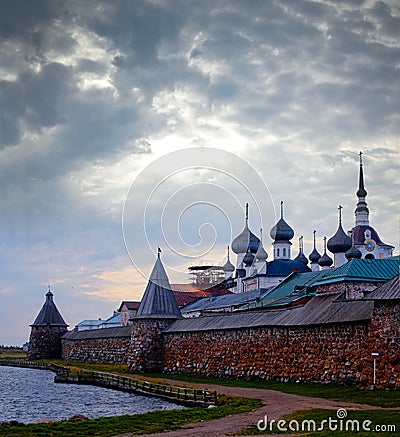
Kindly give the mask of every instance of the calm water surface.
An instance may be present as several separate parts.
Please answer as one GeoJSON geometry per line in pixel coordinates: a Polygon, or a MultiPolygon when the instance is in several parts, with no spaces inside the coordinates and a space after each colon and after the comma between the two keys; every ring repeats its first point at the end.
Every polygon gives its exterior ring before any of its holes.
{"type": "Polygon", "coordinates": [[[184,407],[156,398],[146,397],[105,388],[87,385],[79,385],[54,383],[54,373],[41,370],[0,366],[0,422],[14,420],[25,423],[32,423],[39,419],[49,419],[58,420],[67,419],[76,414],[82,414],[90,418],[128,414],[137,414],[157,410],[165,410],[184,407]]]}

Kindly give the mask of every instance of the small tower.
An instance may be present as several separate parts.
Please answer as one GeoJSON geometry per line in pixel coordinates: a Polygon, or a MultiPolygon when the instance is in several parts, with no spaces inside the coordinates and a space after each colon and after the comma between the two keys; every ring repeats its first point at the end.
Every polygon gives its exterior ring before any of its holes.
{"type": "Polygon", "coordinates": [[[314,271],[319,271],[319,266],[318,262],[321,256],[319,252],[317,251],[316,246],[316,230],[314,230],[313,233],[313,251],[310,253],[309,258],[309,259],[311,263],[311,270],[314,271]]]}
{"type": "Polygon", "coordinates": [[[342,220],[341,211],[342,207],[340,204],[338,208],[339,214],[339,223],[338,228],[334,236],[329,239],[327,245],[329,251],[334,254],[334,267],[339,267],[347,262],[345,254],[352,246],[352,241],[350,237],[344,232],[342,225],[342,220]]]}
{"type": "Polygon", "coordinates": [[[141,302],[136,315],[132,320],[133,322],[128,361],[129,368],[136,371],[153,372],[161,371],[163,363],[162,352],[162,331],[165,329],[175,320],[182,317],[181,313],[171,287],[166,273],[160,258],[161,249],[158,249],[158,255],[141,302]]]}
{"type": "MultiPolygon", "coordinates": [[[[351,231],[352,239],[354,248],[358,250],[363,258],[375,259],[380,259],[387,258],[392,256],[394,247],[383,242],[380,238],[377,232],[369,223],[369,210],[367,206],[366,199],[367,193],[364,186],[364,175],[362,157],[362,153],[360,150],[359,157],[359,178],[358,189],[356,193],[358,200],[355,211],[355,225],[351,231]]],[[[359,256],[358,252],[352,250],[350,253],[350,257],[359,256]]]]}
{"type": "Polygon", "coordinates": [[[283,259],[291,260],[290,248],[292,244],[290,241],[294,236],[294,232],[292,228],[287,224],[283,217],[283,201],[281,201],[281,216],[279,220],[273,227],[270,232],[270,237],[274,240],[273,244],[274,248],[274,260],[283,259]]]}
{"type": "Polygon", "coordinates": [[[53,300],[53,293],[51,292],[50,287],[46,295],[46,300],[35,320],[31,326],[31,331],[27,359],[61,358],[61,338],[67,331],[67,325],[57,308],[53,300]]]}

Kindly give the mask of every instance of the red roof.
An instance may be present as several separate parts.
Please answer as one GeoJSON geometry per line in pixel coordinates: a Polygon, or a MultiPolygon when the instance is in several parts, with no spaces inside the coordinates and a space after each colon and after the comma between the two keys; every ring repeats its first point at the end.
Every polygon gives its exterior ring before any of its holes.
{"type": "Polygon", "coordinates": [[[128,310],[136,310],[139,308],[140,302],[141,301],[122,301],[119,308],[118,309],[119,313],[122,309],[122,308],[124,304],[128,310]]]}
{"type": "Polygon", "coordinates": [[[192,284],[170,284],[176,300],[180,307],[187,305],[199,299],[203,298],[208,297],[208,294],[204,291],[192,284]]]}

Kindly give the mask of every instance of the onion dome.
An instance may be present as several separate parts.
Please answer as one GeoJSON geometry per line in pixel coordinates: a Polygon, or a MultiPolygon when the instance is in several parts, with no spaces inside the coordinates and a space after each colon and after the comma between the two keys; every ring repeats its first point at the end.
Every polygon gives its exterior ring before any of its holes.
{"type": "Polygon", "coordinates": [[[326,237],[324,237],[324,253],[318,261],[318,264],[322,267],[330,267],[333,263],[333,262],[332,258],[329,257],[326,252],[326,237]]]}
{"type": "Polygon", "coordinates": [[[360,250],[356,248],[355,244],[354,243],[354,238],[352,238],[352,246],[345,254],[345,256],[347,260],[356,259],[360,259],[362,258],[362,254],[360,250]]]}
{"type": "Polygon", "coordinates": [[[345,254],[345,256],[347,260],[356,259],[360,259],[362,258],[362,254],[360,250],[359,250],[353,245],[345,254]]]}
{"type": "Polygon", "coordinates": [[[293,238],[294,234],[294,233],[293,229],[289,226],[283,218],[283,201],[281,201],[281,216],[279,220],[273,227],[270,232],[270,235],[273,240],[278,241],[288,241],[293,238]]]}
{"type": "Polygon", "coordinates": [[[251,253],[256,253],[260,243],[260,241],[250,230],[248,226],[248,202],[246,205],[246,217],[245,226],[243,230],[232,242],[231,247],[233,252],[237,254],[246,253],[249,247],[251,253]]]}
{"type": "Polygon", "coordinates": [[[245,255],[243,259],[243,262],[246,267],[251,266],[255,258],[255,255],[252,253],[251,253],[249,249],[248,250],[245,255]]]}
{"type": "Polygon", "coordinates": [[[255,256],[256,260],[257,261],[261,261],[263,262],[267,260],[268,256],[268,255],[263,246],[262,241],[262,227],[260,230],[260,243],[257,251],[255,256]]]}
{"type": "Polygon", "coordinates": [[[339,208],[339,225],[335,235],[330,238],[328,242],[327,246],[330,252],[334,253],[343,253],[350,249],[352,245],[352,241],[350,237],[345,233],[342,227],[341,218],[341,212],[342,206],[339,205],[338,210],[339,208]]]}
{"type": "Polygon", "coordinates": [[[234,265],[230,262],[229,251],[229,245],[227,248],[228,253],[227,258],[227,262],[224,264],[223,269],[225,273],[229,273],[234,271],[235,269],[234,265]]]}
{"type": "Polygon", "coordinates": [[[318,263],[318,262],[321,257],[321,256],[317,250],[316,247],[316,230],[313,231],[314,237],[314,246],[313,250],[310,254],[309,256],[309,260],[313,263],[318,263]]]}
{"type": "Polygon", "coordinates": [[[302,235],[299,239],[299,253],[295,258],[296,261],[299,261],[305,264],[306,265],[308,264],[308,260],[304,254],[303,251],[303,237],[302,235]]]}

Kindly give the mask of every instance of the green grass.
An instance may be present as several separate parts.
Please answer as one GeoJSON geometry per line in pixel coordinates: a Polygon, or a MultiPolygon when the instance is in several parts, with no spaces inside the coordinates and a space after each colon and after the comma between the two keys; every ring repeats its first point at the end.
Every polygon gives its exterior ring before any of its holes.
{"type": "Polygon", "coordinates": [[[224,386],[256,388],[274,390],[291,394],[295,394],[312,397],[317,397],[342,402],[347,402],[362,403],[374,406],[387,407],[396,407],[400,406],[400,390],[360,390],[354,387],[329,384],[324,385],[315,383],[298,383],[257,380],[250,381],[221,378],[210,378],[198,376],[175,375],[155,374],[145,374],[149,377],[164,378],[173,379],[190,383],[211,384],[215,384],[224,386]]]}
{"type": "Polygon", "coordinates": [[[90,436],[107,437],[123,433],[131,433],[140,434],[162,432],[178,429],[184,424],[221,418],[229,415],[242,413],[261,407],[261,402],[257,400],[233,397],[219,396],[217,406],[213,408],[204,408],[198,407],[179,410],[159,411],[136,415],[128,415],[88,420],[89,421],[73,422],[63,421],[50,423],[23,425],[19,424],[0,426],[0,436],[37,437],[61,437],[76,436],[83,437],[90,436]]]}
{"type": "Polygon", "coordinates": [[[16,350],[12,349],[0,349],[0,359],[5,358],[21,359],[25,359],[27,355],[27,354],[25,351],[17,349],[16,350]]]}
{"type": "Polygon", "coordinates": [[[350,435],[363,436],[370,436],[378,431],[374,431],[376,426],[396,426],[391,431],[387,427],[385,432],[381,428],[380,434],[391,436],[399,435],[400,427],[400,415],[398,411],[366,410],[360,410],[356,411],[348,410],[347,415],[342,421],[342,431],[340,431],[340,422],[337,417],[337,410],[311,409],[297,412],[283,416],[281,419],[287,421],[280,426],[288,431],[279,431],[276,423],[271,424],[267,421],[267,427],[265,431],[260,431],[256,424],[235,435],[253,435],[278,434],[296,434],[304,436],[316,436],[321,437],[350,435]],[[322,430],[314,432],[312,428],[308,428],[308,424],[304,423],[304,432],[302,429],[302,420],[313,420],[316,424],[316,430],[320,427],[324,420],[328,421],[330,418],[339,422],[333,423],[330,430],[329,422],[325,423],[322,430]],[[346,420],[353,421],[358,420],[360,432],[352,431],[352,423],[348,423],[346,432],[346,420]],[[365,423],[372,431],[362,431],[363,422],[368,420],[373,423],[365,423]],[[296,431],[296,424],[299,423],[299,431],[296,431]],[[292,430],[288,427],[291,420],[292,424],[292,430]],[[335,431],[332,429],[335,425],[339,428],[335,431]],[[313,432],[308,433],[309,429],[313,432]]]}

